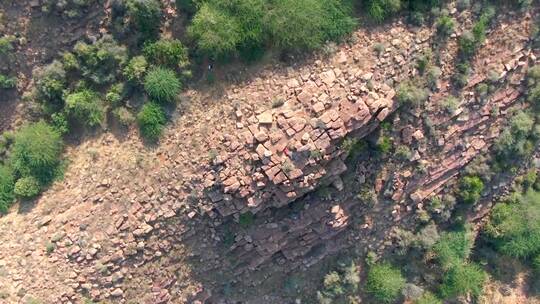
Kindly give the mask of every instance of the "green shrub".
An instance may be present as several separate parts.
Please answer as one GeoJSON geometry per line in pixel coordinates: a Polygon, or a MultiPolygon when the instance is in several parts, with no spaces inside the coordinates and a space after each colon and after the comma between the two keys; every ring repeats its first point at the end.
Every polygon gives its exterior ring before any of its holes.
{"type": "Polygon", "coordinates": [[[441,105],[446,112],[451,115],[454,115],[458,109],[459,107],[459,101],[456,97],[452,96],[450,96],[443,100],[443,101],[441,104],[441,105]]]}
{"type": "Polygon", "coordinates": [[[438,18],[436,22],[437,32],[438,35],[445,38],[450,36],[454,31],[455,23],[453,19],[449,16],[445,15],[438,18]]]}
{"type": "Polygon", "coordinates": [[[239,225],[243,228],[249,228],[253,223],[255,218],[254,217],[253,213],[248,211],[249,212],[242,213],[239,217],[239,222],[238,220],[239,225]]]}
{"type": "Polygon", "coordinates": [[[397,95],[397,100],[403,105],[417,106],[421,104],[427,100],[430,93],[424,88],[419,87],[410,81],[405,82],[400,84],[398,88],[397,95]]]}
{"type": "Polygon", "coordinates": [[[136,56],[132,58],[131,59],[124,69],[123,71],[123,75],[130,81],[135,82],[142,82],[144,76],[147,70],[148,66],[148,64],[145,57],[143,56],[136,56]]]}
{"type": "Polygon", "coordinates": [[[396,147],[395,152],[395,156],[400,160],[408,160],[412,157],[412,153],[409,147],[404,145],[400,145],[396,147]]]}
{"type": "Polygon", "coordinates": [[[57,113],[53,113],[51,116],[51,125],[55,131],[59,134],[64,135],[68,133],[69,131],[69,124],[65,113],[63,112],[59,112],[57,113]]]}
{"type": "Polygon", "coordinates": [[[153,38],[158,35],[162,15],[160,2],[157,0],[127,0],[127,13],[131,22],[138,30],[142,35],[143,39],[148,39],[153,38]]]}
{"type": "Polygon", "coordinates": [[[498,204],[492,210],[491,215],[485,229],[486,233],[493,241],[498,251],[506,255],[518,258],[526,259],[533,258],[540,253],[540,193],[530,189],[524,196],[518,195],[516,200],[512,201],[508,200],[498,204]]]}
{"type": "Polygon", "coordinates": [[[441,300],[434,295],[433,293],[429,292],[424,292],[424,294],[418,299],[413,303],[416,304],[443,304],[442,300],[441,300]]]}
{"type": "Polygon", "coordinates": [[[350,9],[338,0],[276,0],[274,6],[269,12],[266,18],[265,22],[268,26],[273,43],[283,49],[301,50],[304,49],[314,49],[320,47],[327,40],[334,40],[352,31],[355,26],[355,20],[350,17],[350,9]]]}
{"type": "Polygon", "coordinates": [[[486,281],[487,277],[486,273],[478,266],[474,264],[460,264],[454,266],[444,275],[443,282],[440,288],[441,295],[446,298],[453,298],[462,295],[470,294],[476,297],[481,295],[484,283],[486,281]]]}
{"type": "Polygon", "coordinates": [[[124,84],[122,83],[119,83],[112,85],[109,89],[105,97],[106,100],[108,105],[109,106],[114,108],[120,104],[124,96],[124,84]]]}
{"type": "Polygon", "coordinates": [[[367,3],[367,11],[369,16],[375,21],[380,22],[396,13],[401,9],[402,5],[400,0],[369,0],[367,3]]]}
{"type": "Polygon", "coordinates": [[[511,163],[517,159],[531,154],[534,148],[533,142],[531,140],[531,133],[533,130],[534,124],[534,120],[530,113],[521,111],[520,111],[511,118],[509,127],[502,131],[495,143],[495,149],[497,156],[499,162],[509,162],[511,163]]]}
{"type": "Polygon", "coordinates": [[[164,68],[159,67],[153,69],[149,71],[145,78],[144,86],[146,91],[151,98],[159,102],[164,103],[170,103],[175,101],[175,98],[181,89],[181,84],[174,71],[164,68]]]}
{"type": "Polygon", "coordinates": [[[78,70],[80,67],[77,58],[73,53],[69,52],[64,52],[62,55],[62,63],[65,70],[70,71],[78,70]]]}
{"type": "Polygon", "coordinates": [[[26,125],[17,131],[11,150],[10,156],[8,161],[12,166],[16,174],[23,177],[28,176],[33,176],[39,180],[42,184],[51,181],[56,175],[58,166],[60,165],[60,158],[63,147],[63,144],[59,134],[50,126],[41,120],[40,122],[26,125]]]}
{"type": "Polygon", "coordinates": [[[26,198],[30,198],[34,197],[39,194],[41,190],[41,186],[40,183],[35,177],[31,176],[26,176],[28,177],[23,177],[21,178],[15,183],[14,192],[18,197],[26,198]]]}
{"type": "Polygon", "coordinates": [[[475,38],[471,32],[464,32],[459,38],[458,42],[459,52],[460,56],[464,58],[468,58],[472,56],[476,51],[477,47],[477,43],[475,39],[475,38]]]}
{"type": "Polygon", "coordinates": [[[376,147],[377,151],[381,153],[381,154],[385,154],[389,152],[392,148],[392,141],[390,137],[383,135],[381,135],[378,139],[376,143],[376,147]]]}
{"type": "Polygon", "coordinates": [[[0,74],[0,88],[5,89],[9,89],[14,88],[17,84],[17,78],[13,77],[5,76],[7,75],[0,74]]]}
{"type": "Polygon", "coordinates": [[[197,0],[176,0],[175,3],[178,9],[180,9],[181,12],[184,12],[190,15],[195,13],[197,10],[197,0]]]}
{"type": "Polygon", "coordinates": [[[241,27],[238,21],[215,7],[208,2],[203,3],[194,17],[191,24],[188,29],[188,33],[196,42],[199,51],[211,57],[216,58],[229,54],[235,51],[242,38],[241,27]]]}
{"type": "Polygon", "coordinates": [[[157,41],[144,46],[143,53],[147,60],[160,65],[168,67],[174,69],[182,68],[186,67],[189,63],[187,48],[178,40],[174,39],[161,39],[157,41]]]}
{"type": "Polygon", "coordinates": [[[356,20],[351,17],[352,5],[338,0],[279,0],[273,1],[251,0],[225,1],[212,0],[203,2],[194,17],[192,23],[188,29],[188,33],[196,41],[199,52],[214,58],[227,56],[238,52],[248,59],[260,57],[263,45],[272,45],[280,49],[291,50],[311,49],[321,47],[326,40],[336,40],[351,32],[356,24],[356,20]]]}
{"type": "Polygon", "coordinates": [[[484,188],[484,183],[479,177],[475,176],[464,176],[460,181],[460,190],[459,195],[461,199],[464,203],[471,204],[475,204],[480,198],[482,192],[484,188]]]}
{"type": "Polygon", "coordinates": [[[163,131],[166,121],[165,113],[159,104],[151,102],[144,105],[141,110],[137,115],[137,119],[141,133],[146,139],[153,141],[157,141],[161,135],[163,131]]]}
{"type": "Polygon", "coordinates": [[[448,269],[456,265],[463,263],[469,256],[472,250],[473,242],[471,234],[466,229],[461,231],[447,232],[441,234],[439,241],[433,246],[433,250],[438,262],[443,269],[448,269]]]}
{"type": "Polygon", "coordinates": [[[67,86],[66,73],[61,62],[55,60],[50,64],[40,69],[37,69],[34,73],[34,78],[36,83],[37,99],[44,102],[46,106],[57,110],[58,108],[63,106],[63,101],[62,96],[64,91],[67,86]]]}
{"type": "Polygon", "coordinates": [[[66,98],[65,106],[66,112],[71,118],[83,123],[85,125],[89,127],[95,127],[101,125],[105,116],[105,110],[102,102],[96,93],[85,88],[84,90],[70,94],[66,98]]]}
{"type": "Polygon", "coordinates": [[[394,268],[390,264],[385,263],[373,265],[369,271],[366,284],[366,291],[370,294],[377,300],[382,303],[391,303],[397,300],[403,287],[404,287],[406,282],[399,270],[394,268]]]}
{"type": "Polygon", "coordinates": [[[6,213],[8,209],[11,205],[15,199],[14,194],[14,183],[15,183],[12,170],[8,167],[0,164],[0,213],[6,213]]]}
{"type": "Polygon", "coordinates": [[[540,254],[539,254],[534,258],[533,263],[534,268],[535,266],[536,271],[540,271],[540,254]]]}
{"type": "Polygon", "coordinates": [[[0,38],[0,56],[4,56],[9,54],[13,49],[13,47],[12,43],[14,39],[14,37],[10,36],[3,36],[1,37],[0,38]]]}
{"type": "Polygon", "coordinates": [[[128,56],[126,47],[120,45],[109,35],[104,35],[103,37],[92,44],[87,44],[80,41],[74,47],[74,53],[78,60],[81,74],[84,78],[89,80],[98,85],[114,82],[118,74],[118,72],[122,70],[128,59],[128,56]]]}

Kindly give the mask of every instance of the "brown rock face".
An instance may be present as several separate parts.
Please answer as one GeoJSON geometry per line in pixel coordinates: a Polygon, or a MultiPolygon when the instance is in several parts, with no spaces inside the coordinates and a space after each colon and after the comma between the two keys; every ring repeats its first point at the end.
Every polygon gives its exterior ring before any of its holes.
{"type": "MultiPolygon", "coordinates": [[[[250,211],[254,213],[271,206],[280,207],[311,191],[321,184],[329,184],[347,169],[343,161],[347,152],[339,148],[339,144],[349,133],[357,131],[363,133],[374,128],[390,113],[398,107],[392,97],[396,94],[392,89],[382,86],[371,95],[379,96],[377,100],[369,99],[361,94],[351,95],[357,98],[335,98],[326,110],[321,100],[311,104],[311,98],[302,98],[312,85],[308,82],[296,89],[299,93],[279,108],[266,111],[254,117],[247,118],[242,124],[248,127],[240,129],[240,133],[237,137],[240,144],[229,151],[227,159],[216,171],[214,180],[218,181],[214,190],[224,195],[211,195],[219,213],[223,216],[250,211]]],[[[320,91],[335,81],[335,73],[331,70],[321,74],[320,91]]]]}

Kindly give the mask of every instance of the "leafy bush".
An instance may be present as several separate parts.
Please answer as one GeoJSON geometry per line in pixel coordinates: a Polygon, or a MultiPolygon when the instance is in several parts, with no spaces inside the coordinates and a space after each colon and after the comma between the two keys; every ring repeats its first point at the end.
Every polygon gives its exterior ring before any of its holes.
{"type": "Polygon", "coordinates": [[[325,275],[323,283],[324,287],[322,291],[317,291],[317,297],[320,303],[341,303],[343,299],[353,295],[357,292],[360,281],[359,273],[355,262],[349,263],[340,263],[340,264],[337,270],[332,271],[325,275]]]}
{"type": "Polygon", "coordinates": [[[66,98],[65,106],[66,112],[70,117],[80,122],[89,127],[95,127],[102,124],[105,114],[105,109],[98,95],[94,92],[87,89],[70,94],[66,98]]]}
{"type": "Polygon", "coordinates": [[[107,105],[111,107],[115,107],[119,105],[122,100],[124,96],[124,84],[122,83],[118,83],[111,86],[106,94],[105,99],[107,101],[107,105]]]}
{"type": "Polygon", "coordinates": [[[63,106],[63,100],[62,98],[63,92],[67,86],[66,73],[61,62],[55,60],[50,64],[40,69],[34,70],[34,78],[36,83],[37,99],[40,101],[44,101],[46,106],[55,109],[63,106]]]}
{"type": "Polygon", "coordinates": [[[519,158],[526,156],[532,153],[534,147],[531,138],[534,125],[534,120],[529,112],[518,111],[510,120],[510,125],[500,135],[495,144],[495,149],[497,156],[499,162],[511,162],[516,160],[516,157],[519,158]]]}
{"type": "Polygon", "coordinates": [[[437,34],[441,37],[447,37],[451,35],[454,31],[455,23],[453,19],[449,16],[445,15],[438,18],[436,22],[437,32],[437,34]]]}
{"type": "Polygon", "coordinates": [[[153,69],[149,71],[145,78],[144,86],[146,91],[151,98],[159,102],[166,103],[173,102],[175,98],[181,89],[181,84],[174,71],[164,68],[159,67],[153,69]]]}
{"type": "Polygon", "coordinates": [[[327,40],[336,40],[353,30],[356,22],[351,16],[352,6],[344,3],[339,0],[279,0],[273,1],[251,0],[225,1],[212,0],[203,2],[194,17],[192,23],[188,29],[190,36],[196,40],[199,51],[214,58],[230,55],[238,51],[248,57],[256,57],[264,45],[273,45],[281,49],[292,50],[311,49],[319,47],[327,40]]]}
{"type": "Polygon", "coordinates": [[[141,133],[147,140],[157,141],[161,135],[163,131],[166,121],[165,113],[159,104],[151,102],[144,105],[141,110],[137,115],[137,119],[141,133]]]}
{"type": "Polygon", "coordinates": [[[443,269],[449,269],[454,266],[459,264],[469,257],[473,245],[472,238],[469,232],[465,230],[460,230],[462,231],[446,232],[441,234],[441,238],[439,240],[433,247],[433,251],[439,263],[443,269]]]}
{"type": "Polygon", "coordinates": [[[55,177],[60,161],[60,156],[63,148],[63,144],[59,134],[50,126],[41,120],[40,122],[26,125],[17,131],[11,150],[10,156],[8,161],[12,166],[16,174],[23,177],[29,176],[33,176],[39,180],[42,184],[50,181],[55,177]]]}
{"type": "Polygon", "coordinates": [[[63,112],[59,112],[57,113],[53,113],[51,116],[51,125],[55,131],[59,134],[64,135],[68,133],[69,131],[69,124],[65,113],[63,112]]]}
{"type": "Polygon", "coordinates": [[[460,264],[454,266],[444,275],[443,282],[440,288],[441,295],[446,298],[452,298],[461,295],[465,295],[469,293],[476,297],[482,294],[483,285],[487,278],[486,273],[478,266],[474,264],[460,264]]]}
{"type": "Polygon", "coordinates": [[[395,150],[395,155],[398,159],[403,160],[408,160],[411,158],[412,154],[412,153],[409,147],[404,145],[399,145],[395,150]]]}
{"type": "Polygon", "coordinates": [[[308,49],[314,49],[322,46],[326,40],[334,40],[345,35],[353,30],[356,22],[349,15],[351,8],[346,7],[343,3],[338,0],[278,0],[267,16],[265,21],[268,25],[270,34],[274,43],[284,49],[291,49],[295,50],[308,49]]]}
{"type": "Polygon", "coordinates": [[[124,69],[123,71],[123,75],[130,81],[135,82],[142,82],[144,76],[147,70],[148,66],[148,64],[145,57],[143,56],[136,56],[132,58],[131,59],[124,69]]]}
{"type": "Polygon", "coordinates": [[[214,58],[220,57],[234,52],[240,43],[242,38],[241,33],[241,27],[238,21],[220,10],[209,3],[203,3],[193,19],[191,24],[188,29],[189,34],[196,42],[199,51],[214,58]]]}
{"type": "Polygon", "coordinates": [[[493,241],[499,251],[506,255],[525,259],[532,258],[540,253],[540,193],[530,189],[524,196],[519,195],[516,201],[507,200],[496,205],[493,209],[490,217],[485,229],[486,233],[493,241]]]}
{"type": "Polygon", "coordinates": [[[17,78],[13,77],[5,76],[7,75],[0,74],[0,88],[5,89],[9,89],[14,88],[17,84],[17,78]]]}
{"type": "Polygon", "coordinates": [[[441,105],[448,114],[453,115],[454,115],[459,107],[459,102],[457,98],[453,96],[450,96],[443,100],[443,101],[441,105]]]}
{"type": "Polygon", "coordinates": [[[398,88],[397,97],[398,101],[403,105],[417,106],[424,102],[428,99],[429,93],[425,88],[418,87],[410,81],[405,82],[400,84],[398,88]]]}
{"type": "Polygon", "coordinates": [[[477,42],[475,38],[471,32],[464,32],[459,38],[458,42],[459,50],[459,54],[464,58],[468,58],[472,56],[476,52],[477,46],[477,42]]]}
{"type": "Polygon", "coordinates": [[[142,35],[143,39],[149,39],[154,37],[158,34],[161,21],[161,6],[159,0],[127,0],[127,11],[129,18],[131,22],[139,31],[142,35]]]}
{"type": "Polygon", "coordinates": [[[402,8],[402,4],[400,0],[371,0],[367,2],[367,11],[369,16],[375,21],[380,22],[398,12],[402,8]]]}
{"type": "Polygon", "coordinates": [[[484,183],[479,177],[475,176],[464,176],[460,181],[460,190],[459,195],[461,199],[464,203],[470,204],[474,204],[480,199],[481,193],[484,188],[484,183]]]}
{"type": "Polygon", "coordinates": [[[182,68],[186,67],[189,63],[187,48],[178,40],[174,39],[161,39],[155,42],[145,45],[143,52],[147,60],[160,65],[168,67],[174,69],[182,68]]]}
{"type": "Polygon", "coordinates": [[[18,196],[24,198],[30,198],[34,197],[39,194],[41,190],[41,186],[40,183],[35,177],[31,176],[26,176],[28,177],[23,177],[17,180],[16,184],[15,182],[14,193],[18,196]]]}
{"type": "Polygon", "coordinates": [[[9,167],[0,164],[0,213],[5,213],[11,205],[15,199],[14,194],[14,183],[15,183],[12,171],[9,167]]]}
{"type": "Polygon", "coordinates": [[[1,37],[0,38],[0,56],[4,56],[9,54],[13,49],[13,47],[12,43],[14,39],[14,37],[10,36],[3,36],[1,37]]]}
{"type": "Polygon", "coordinates": [[[374,298],[382,303],[391,303],[397,300],[400,293],[406,282],[398,269],[393,268],[389,263],[374,264],[369,271],[366,284],[366,291],[371,294],[374,298]]]}
{"type": "Polygon", "coordinates": [[[74,47],[74,53],[79,62],[80,70],[82,76],[96,84],[102,84],[114,82],[118,72],[122,70],[128,59],[127,50],[124,46],[119,45],[110,35],[105,35],[93,44],[87,44],[80,41],[74,47]]]}

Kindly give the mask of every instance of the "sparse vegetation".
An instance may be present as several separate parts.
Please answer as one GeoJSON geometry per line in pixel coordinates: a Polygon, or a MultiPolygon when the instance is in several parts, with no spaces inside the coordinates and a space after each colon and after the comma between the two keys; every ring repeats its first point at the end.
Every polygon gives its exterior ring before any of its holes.
{"type": "Polygon", "coordinates": [[[427,100],[429,93],[425,88],[420,87],[416,85],[410,81],[402,83],[398,88],[397,93],[397,98],[400,103],[404,105],[414,106],[418,106],[427,100]]]}

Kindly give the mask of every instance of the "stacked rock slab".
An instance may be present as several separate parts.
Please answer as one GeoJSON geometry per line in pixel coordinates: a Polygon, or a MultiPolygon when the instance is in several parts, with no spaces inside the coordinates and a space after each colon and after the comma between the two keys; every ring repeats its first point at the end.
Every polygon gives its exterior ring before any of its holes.
{"type": "Polygon", "coordinates": [[[305,82],[304,86],[295,90],[297,94],[285,102],[283,106],[257,114],[240,123],[248,126],[240,129],[235,144],[230,145],[227,153],[218,157],[215,163],[219,165],[213,178],[218,187],[208,194],[218,212],[223,216],[250,211],[254,213],[272,206],[280,207],[295,200],[323,184],[328,184],[336,180],[346,169],[344,161],[346,154],[339,144],[348,134],[355,131],[372,130],[396,108],[393,89],[385,85],[376,86],[373,91],[359,92],[354,95],[338,96],[333,100],[324,93],[316,97],[316,90],[323,85],[332,86],[336,78],[334,70],[329,70],[320,74],[320,79],[305,82]]]}

